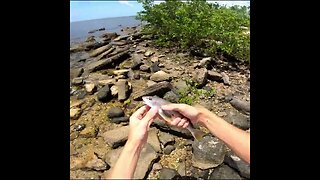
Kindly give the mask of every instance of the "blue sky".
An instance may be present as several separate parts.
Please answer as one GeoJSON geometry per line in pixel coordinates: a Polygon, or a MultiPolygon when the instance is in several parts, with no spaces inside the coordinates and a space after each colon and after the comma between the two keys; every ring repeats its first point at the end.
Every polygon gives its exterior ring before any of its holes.
{"type": "MultiPolygon", "coordinates": [[[[143,9],[141,4],[140,4],[136,1],[126,1],[122,0],[120,1],[70,1],[70,22],[82,21],[85,20],[98,19],[110,17],[132,16],[143,9]]],[[[224,4],[228,6],[231,5],[245,5],[249,6],[250,2],[251,1],[209,1],[212,2],[217,2],[220,4],[224,4]]],[[[155,1],[155,3],[159,3],[162,1],[155,1]]]]}

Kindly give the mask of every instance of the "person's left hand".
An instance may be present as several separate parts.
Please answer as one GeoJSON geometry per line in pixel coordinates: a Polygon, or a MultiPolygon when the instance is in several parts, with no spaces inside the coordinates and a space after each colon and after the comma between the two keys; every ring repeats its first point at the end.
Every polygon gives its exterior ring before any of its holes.
{"type": "Polygon", "coordinates": [[[148,137],[148,130],[152,122],[157,115],[158,109],[156,108],[151,108],[145,105],[144,105],[131,115],[129,125],[129,132],[128,141],[134,143],[134,144],[138,144],[143,146],[146,142],[148,137]]]}

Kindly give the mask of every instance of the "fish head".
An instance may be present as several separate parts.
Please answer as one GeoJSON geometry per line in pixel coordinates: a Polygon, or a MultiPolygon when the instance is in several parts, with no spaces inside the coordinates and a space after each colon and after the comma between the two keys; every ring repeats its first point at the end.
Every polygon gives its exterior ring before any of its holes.
{"type": "Polygon", "coordinates": [[[148,107],[153,107],[157,106],[155,107],[159,107],[162,105],[158,102],[160,102],[159,99],[159,97],[155,96],[143,96],[142,99],[146,105],[150,106],[148,107]]]}

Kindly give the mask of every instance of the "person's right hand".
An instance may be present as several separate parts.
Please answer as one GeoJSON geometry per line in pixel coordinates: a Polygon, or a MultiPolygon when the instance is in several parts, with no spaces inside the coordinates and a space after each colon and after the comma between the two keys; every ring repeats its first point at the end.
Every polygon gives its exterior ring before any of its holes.
{"type": "MultiPolygon", "coordinates": [[[[169,105],[165,105],[161,106],[161,109],[166,110],[172,111],[176,111],[178,112],[190,120],[192,124],[196,124],[198,123],[202,124],[199,117],[200,113],[199,109],[186,104],[167,104],[169,105]]],[[[168,122],[170,125],[175,126],[182,128],[186,128],[189,124],[189,122],[184,118],[175,118],[172,122],[168,122]]]]}

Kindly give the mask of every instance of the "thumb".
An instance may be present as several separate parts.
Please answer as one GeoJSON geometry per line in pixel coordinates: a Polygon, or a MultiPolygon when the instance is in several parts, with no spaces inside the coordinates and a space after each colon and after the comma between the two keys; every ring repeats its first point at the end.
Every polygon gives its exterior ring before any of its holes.
{"type": "Polygon", "coordinates": [[[141,120],[143,122],[147,124],[149,123],[149,121],[153,120],[153,118],[157,115],[158,111],[158,108],[156,107],[152,107],[141,120]]]}
{"type": "Polygon", "coordinates": [[[165,110],[174,111],[183,111],[184,105],[185,104],[169,104],[161,106],[161,109],[165,110]]]}

